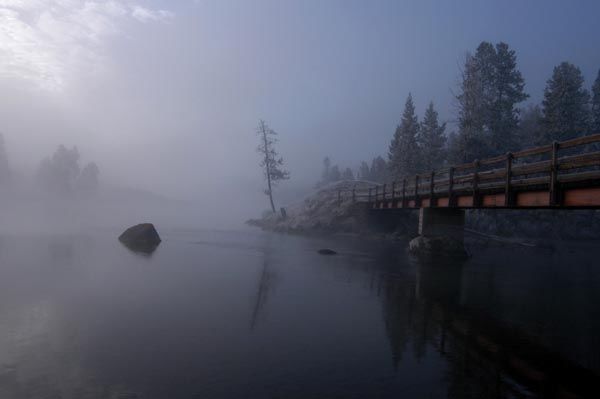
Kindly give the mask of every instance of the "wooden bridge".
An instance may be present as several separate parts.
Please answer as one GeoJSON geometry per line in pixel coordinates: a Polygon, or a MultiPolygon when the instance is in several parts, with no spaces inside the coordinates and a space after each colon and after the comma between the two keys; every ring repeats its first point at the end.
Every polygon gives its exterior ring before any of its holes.
{"type": "Polygon", "coordinates": [[[521,208],[525,209],[538,208],[564,209],[571,208],[600,208],[600,138],[600,134],[596,134],[520,151],[460,165],[453,166],[385,184],[379,184],[367,189],[338,192],[339,199],[351,197],[355,202],[368,202],[370,208],[378,210],[394,209],[445,208],[465,209],[480,208],[521,208]]]}

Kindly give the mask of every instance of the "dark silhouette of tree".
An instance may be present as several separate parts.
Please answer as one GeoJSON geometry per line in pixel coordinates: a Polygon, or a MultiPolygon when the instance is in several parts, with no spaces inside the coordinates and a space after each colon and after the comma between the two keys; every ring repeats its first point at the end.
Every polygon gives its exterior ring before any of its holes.
{"type": "Polygon", "coordinates": [[[554,68],[552,77],[548,81],[544,92],[542,125],[544,129],[544,137],[545,141],[555,140],[560,141],[584,135],[589,127],[588,121],[589,117],[589,92],[583,87],[584,79],[579,68],[569,62],[564,62],[554,68]]]}
{"type": "Polygon", "coordinates": [[[450,134],[450,157],[451,163],[459,164],[468,162],[476,158],[483,158],[488,151],[484,136],[485,112],[484,107],[485,99],[482,73],[475,58],[471,55],[467,54],[463,71],[462,72],[462,81],[460,87],[460,92],[457,97],[459,111],[458,120],[458,133],[450,134]]]}
{"type": "Polygon", "coordinates": [[[420,132],[418,138],[418,142],[422,159],[421,163],[424,170],[427,171],[437,169],[442,166],[446,158],[445,147],[446,141],[445,130],[446,124],[439,125],[438,114],[434,107],[433,102],[430,102],[420,126],[420,132]]]}
{"type": "Polygon", "coordinates": [[[415,113],[415,108],[410,92],[406,101],[404,110],[400,125],[396,129],[391,143],[389,149],[388,158],[389,160],[388,165],[390,172],[393,177],[400,177],[417,173],[419,170],[419,166],[420,157],[418,151],[417,136],[419,132],[419,126],[418,119],[415,113]]]}
{"type": "Polygon", "coordinates": [[[524,92],[525,83],[520,71],[517,68],[516,56],[515,51],[510,49],[506,43],[501,42],[496,45],[495,57],[493,59],[493,74],[491,78],[492,85],[491,102],[489,106],[489,112],[490,114],[488,123],[491,135],[491,140],[492,152],[495,154],[504,153],[515,148],[518,142],[516,135],[519,122],[519,109],[516,105],[527,99],[530,96],[524,92]]]}
{"type": "Polygon", "coordinates": [[[592,133],[600,133],[600,71],[599,69],[597,77],[592,87],[592,104],[591,109],[592,115],[591,113],[592,133]]]}
{"type": "Polygon", "coordinates": [[[274,214],[276,212],[273,197],[273,189],[279,181],[289,179],[289,172],[283,169],[283,158],[279,156],[275,149],[275,145],[277,141],[276,137],[277,133],[272,129],[261,119],[257,128],[257,133],[260,138],[260,143],[257,150],[262,156],[262,159],[260,165],[264,170],[264,176],[267,183],[267,188],[264,193],[269,197],[271,208],[274,214]]]}
{"type": "Polygon", "coordinates": [[[477,49],[475,55],[467,55],[462,73],[462,80],[457,98],[459,110],[459,127],[458,132],[453,138],[451,158],[453,162],[461,163],[511,150],[518,143],[517,132],[519,120],[519,110],[517,105],[529,97],[524,91],[524,80],[517,66],[515,52],[505,43],[500,42],[494,46],[488,42],[482,42],[477,49]]]}

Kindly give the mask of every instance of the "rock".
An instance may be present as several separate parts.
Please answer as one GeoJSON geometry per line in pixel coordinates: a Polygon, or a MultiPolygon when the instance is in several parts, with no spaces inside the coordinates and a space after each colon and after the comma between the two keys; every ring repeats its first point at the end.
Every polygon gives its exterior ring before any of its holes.
{"type": "Polygon", "coordinates": [[[434,236],[436,237],[419,236],[410,241],[409,246],[409,251],[414,254],[421,255],[429,255],[444,256],[458,258],[467,258],[468,254],[462,241],[445,236],[434,236]]]}
{"type": "Polygon", "coordinates": [[[129,228],[118,237],[119,241],[130,249],[136,252],[152,253],[160,243],[161,241],[160,237],[153,224],[149,223],[144,223],[129,228]]]}
{"type": "Polygon", "coordinates": [[[336,251],[329,249],[321,249],[317,251],[317,252],[322,255],[336,255],[337,253],[336,251]]]}

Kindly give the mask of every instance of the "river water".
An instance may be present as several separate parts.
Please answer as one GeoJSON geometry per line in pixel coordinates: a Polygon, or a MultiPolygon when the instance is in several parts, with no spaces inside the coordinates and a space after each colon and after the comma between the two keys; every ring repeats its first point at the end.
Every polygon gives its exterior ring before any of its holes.
{"type": "Polygon", "coordinates": [[[0,399],[41,398],[139,398],[162,399],[195,398],[459,398],[600,397],[600,268],[598,243],[574,243],[556,249],[478,244],[472,248],[473,258],[462,262],[445,259],[417,259],[406,254],[403,243],[366,242],[348,238],[309,238],[250,231],[162,231],[164,241],[152,255],[131,252],[115,239],[116,234],[100,233],[87,236],[0,236],[0,399]],[[323,257],[315,251],[325,247],[335,249],[340,255],[323,257]]]}

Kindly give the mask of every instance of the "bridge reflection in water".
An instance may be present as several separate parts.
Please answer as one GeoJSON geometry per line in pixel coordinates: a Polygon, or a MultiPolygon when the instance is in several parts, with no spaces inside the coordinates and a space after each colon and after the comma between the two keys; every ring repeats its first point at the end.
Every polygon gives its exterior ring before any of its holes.
{"type": "Polygon", "coordinates": [[[550,266],[551,270],[534,261],[528,270],[515,270],[500,263],[474,267],[458,262],[436,266],[430,261],[414,259],[414,274],[393,272],[381,276],[377,288],[382,304],[385,324],[395,365],[399,365],[405,352],[411,350],[417,359],[425,357],[427,351],[433,348],[447,361],[447,396],[451,398],[524,397],[573,398],[598,397],[600,376],[600,340],[596,334],[600,329],[598,314],[599,295],[588,290],[598,275],[583,262],[569,278],[562,269],[550,266]],[[587,278],[591,278],[589,285],[579,286],[587,278]],[[576,292],[582,288],[586,292],[582,295],[576,292]]]}

